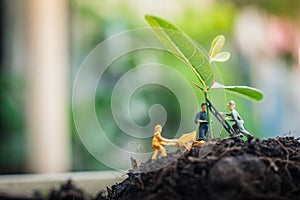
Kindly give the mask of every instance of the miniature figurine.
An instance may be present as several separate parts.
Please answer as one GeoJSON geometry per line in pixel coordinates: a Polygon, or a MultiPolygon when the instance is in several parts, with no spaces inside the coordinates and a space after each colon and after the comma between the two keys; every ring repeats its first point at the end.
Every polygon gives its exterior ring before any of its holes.
{"type": "Polygon", "coordinates": [[[202,103],[201,106],[202,111],[198,112],[195,118],[195,123],[199,124],[199,140],[204,140],[204,139],[206,136],[208,132],[209,128],[208,121],[207,110],[206,103],[202,103]]]}
{"type": "Polygon", "coordinates": [[[163,138],[161,135],[162,130],[162,126],[160,125],[156,125],[155,128],[154,136],[152,142],[152,147],[154,151],[152,158],[152,160],[156,160],[157,157],[159,152],[161,152],[161,156],[163,157],[167,156],[166,150],[165,150],[164,146],[169,145],[177,145],[177,143],[175,141],[163,138]]]}
{"type": "Polygon", "coordinates": [[[196,141],[196,131],[194,131],[190,133],[183,134],[179,139],[167,139],[162,137],[161,134],[162,130],[162,126],[160,125],[156,125],[155,127],[155,131],[154,136],[152,142],[152,147],[154,151],[153,155],[152,156],[152,160],[156,160],[159,153],[160,152],[162,157],[168,156],[167,155],[165,148],[163,147],[169,145],[174,146],[175,146],[180,149],[185,151],[189,151],[192,147],[193,145],[198,146],[203,144],[205,142],[201,141],[196,141]]]}
{"type": "Polygon", "coordinates": [[[226,121],[230,121],[235,122],[232,127],[238,135],[239,134],[241,133],[246,136],[249,141],[255,137],[247,131],[245,130],[244,126],[244,122],[237,111],[235,109],[235,102],[231,100],[228,104],[228,107],[231,112],[229,113],[222,113],[220,114],[226,115],[231,117],[232,118],[226,117],[225,119],[226,121]]]}

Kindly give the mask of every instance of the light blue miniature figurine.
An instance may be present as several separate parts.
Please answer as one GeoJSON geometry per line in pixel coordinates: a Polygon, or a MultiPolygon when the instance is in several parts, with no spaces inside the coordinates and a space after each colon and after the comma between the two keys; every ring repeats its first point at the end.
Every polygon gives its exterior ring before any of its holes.
{"type": "Polygon", "coordinates": [[[250,140],[254,138],[252,134],[245,130],[244,126],[244,122],[239,114],[235,109],[235,102],[231,100],[228,104],[228,107],[231,112],[229,113],[222,113],[223,115],[230,116],[225,118],[226,121],[230,121],[235,122],[232,126],[236,133],[239,134],[241,134],[240,133],[244,135],[250,140]],[[232,118],[229,118],[230,117],[232,118]]]}

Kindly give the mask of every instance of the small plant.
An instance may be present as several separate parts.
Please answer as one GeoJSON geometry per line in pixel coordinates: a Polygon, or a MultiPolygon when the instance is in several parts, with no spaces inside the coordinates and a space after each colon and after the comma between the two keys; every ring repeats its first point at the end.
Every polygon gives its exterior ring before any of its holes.
{"type": "MultiPolygon", "coordinates": [[[[147,15],[146,14],[145,18],[148,23],[164,46],[174,55],[180,59],[190,67],[196,76],[199,81],[199,84],[195,83],[193,84],[196,86],[203,92],[205,99],[207,105],[207,101],[209,92],[213,89],[221,89],[241,95],[252,100],[259,101],[263,99],[263,93],[259,90],[251,87],[245,86],[226,86],[216,82],[214,77],[215,77],[211,66],[213,62],[223,62],[227,61],[230,57],[230,52],[222,52],[222,49],[225,43],[225,37],[222,35],[217,36],[212,42],[210,50],[208,56],[195,44],[191,38],[187,36],[184,32],[180,30],[169,22],[161,18],[155,16],[147,15]]],[[[210,123],[210,114],[208,111],[208,120],[210,123]]]]}

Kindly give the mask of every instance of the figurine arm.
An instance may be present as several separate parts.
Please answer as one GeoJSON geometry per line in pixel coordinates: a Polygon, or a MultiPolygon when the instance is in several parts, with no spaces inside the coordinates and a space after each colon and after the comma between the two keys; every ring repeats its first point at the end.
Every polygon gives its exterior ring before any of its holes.
{"type": "MultiPolygon", "coordinates": [[[[229,116],[230,116],[225,118],[226,121],[236,121],[234,117],[234,113],[232,112],[231,113],[226,113],[224,112],[224,115],[229,116]],[[231,118],[230,117],[231,117],[231,118]]],[[[235,116],[236,117],[236,116],[235,116]]]]}
{"type": "Polygon", "coordinates": [[[238,118],[238,113],[236,111],[231,113],[232,119],[229,120],[231,121],[237,121],[235,122],[239,121],[238,118]]]}
{"type": "Polygon", "coordinates": [[[173,143],[171,142],[176,142],[178,140],[176,139],[169,139],[163,138],[164,139],[161,141],[166,142],[168,143],[169,142],[173,143]]]}
{"type": "Polygon", "coordinates": [[[160,143],[164,146],[176,146],[177,144],[177,140],[171,140],[169,141],[165,142],[167,141],[163,141],[160,143]]]}
{"type": "Polygon", "coordinates": [[[200,119],[200,113],[197,113],[197,114],[194,121],[195,121],[196,124],[198,124],[200,119]]]}
{"type": "Polygon", "coordinates": [[[196,124],[201,123],[205,123],[209,121],[200,119],[201,117],[200,112],[199,114],[198,112],[195,118],[195,122],[196,124]]]}
{"type": "Polygon", "coordinates": [[[155,135],[156,138],[161,141],[164,141],[164,139],[159,132],[156,132],[155,135]]]}
{"type": "Polygon", "coordinates": [[[223,116],[231,116],[231,113],[222,112],[218,112],[223,116]]]}
{"type": "Polygon", "coordinates": [[[156,137],[161,141],[161,144],[165,145],[169,145],[166,143],[168,143],[172,142],[170,143],[175,142],[178,140],[174,139],[169,139],[162,137],[160,133],[158,133],[157,135],[156,133],[156,137]]]}

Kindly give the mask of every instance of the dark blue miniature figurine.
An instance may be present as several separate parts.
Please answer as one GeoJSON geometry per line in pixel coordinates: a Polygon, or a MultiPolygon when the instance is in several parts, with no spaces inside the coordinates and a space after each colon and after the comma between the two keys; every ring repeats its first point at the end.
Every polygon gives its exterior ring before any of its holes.
{"type": "Polygon", "coordinates": [[[209,129],[207,113],[207,108],[205,103],[202,103],[201,106],[202,111],[198,112],[195,118],[195,123],[198,124],[199,122],[199,140],[204,140],[204,138],[205,138],[207,134],[209,129]]]}

